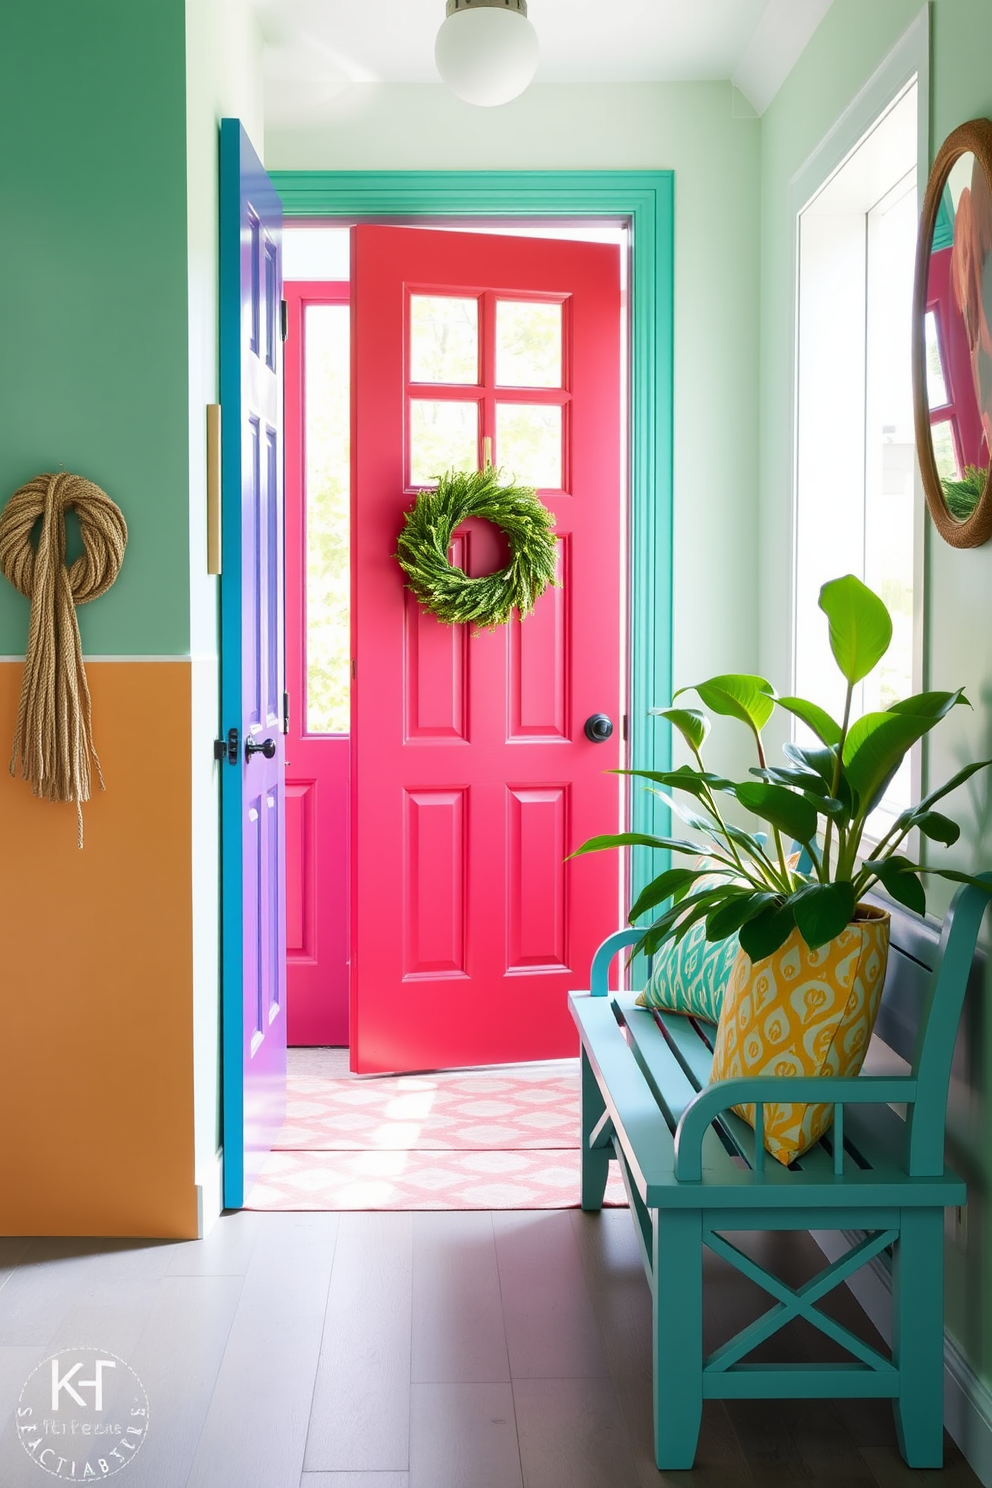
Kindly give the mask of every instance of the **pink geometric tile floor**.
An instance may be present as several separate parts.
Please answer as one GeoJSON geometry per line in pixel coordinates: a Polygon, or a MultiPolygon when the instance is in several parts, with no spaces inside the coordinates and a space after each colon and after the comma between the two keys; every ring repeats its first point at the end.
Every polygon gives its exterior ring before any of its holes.
{"type": "MultiPolygon", "coordinates": [[[[576,1207],[579,1201],[579,1066],[577,1060],[414,1075],[359,1077],[344,1073],[341,1051],[290,1050],[286,1119],[245,1207],[264,1210],[341,1210],[540,1209],[576,1207]]],[[[608,1205],[626,1205],[626,1195],[614,1165],[605,1199],[608,1205]]]]}

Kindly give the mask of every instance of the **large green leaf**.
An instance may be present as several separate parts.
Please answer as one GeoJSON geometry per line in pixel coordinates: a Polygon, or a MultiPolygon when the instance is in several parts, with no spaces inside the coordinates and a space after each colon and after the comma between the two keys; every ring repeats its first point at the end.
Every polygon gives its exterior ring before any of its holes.
{"type": "Polygon", "coordinates": [[[701,877],[710,876],[715,872],[711,865],[701,869],[677,868],[666,870],[645,887],[632,906],[628,917],[631,924],[644,913],[690,886],[701,877]]]}
{"type": "Polygon", "coordinates": [[[938,868],[927,866],[917,865],[919,871],[937,875],[952,882],[968,884],[981,889],[988,894],[992,896],[992,884],[976,877],[955,870],[938,868]]]}
{"type": "Polygon", "coordinates": [[[780,766],[766,767],[751,766],[749,773],[759,779],[771,783],[780,784],[798,789],[814,790],[821,795],[826,793],[827,785],[819,776],[804,768],[780,766]]]}
{"type": "Polygon", "coordinates": [[[956,704],[971,706],[964,694],[963,689],[958,689],[953,692],[933,691],[918,694],[890,705],[887,711],[923,717],[931,717],[937,720],[944,717],[956,704]]]}
{"type": "Polygon", "coordinates": [[[839,821],[851,813],[843,801],[830,796],[830,785],[819,775],[802,768],[781,768],[761,769],[752,766],[750,773],[765,781],[794,787],[809,801],[820,814],[839,821]]]}
{"type": "Polygon", "coordinates": [[[769,905],[777,902],[778,896],[768,891],[743,890],[740,894],[727,900],[706,917],[706,940],[711,941],[721,941],[738,932],[744,924],[754,918],[769,905]]]}
{"type": "Polygon", "coordinates": [[[892,898],[920,915],[924,915],[926,911],[926,899],[925,892],[914,865],[901,855],[896,854],[878,861],[869,860],[863,865],[874,873],[892,898]]]}
{"type": "Polygon", "coordinates": [[[729,885],[724,887],[709,887],[686,896],[659,916],[645,932],[636,949],[643,950],[645,954],[652,954],[666,940],[680,940],[692,926],[721,904],[731,890],[729,885]]]}
{"type": "Polygon", "coordinates": [[[835,748],[825,747],[821,748],[804,746],[787,742],[783,747],[783,753],[797,765],[817,775],[832,790],[836,769],[837,752],[835,748]]]}
{"type": "Polygon", "coordinates": [[[714,829],[715,822],[710,818],[705,818],[683,806],[677,799],[668,792],[652,787],[648,787],[649,792],[660,800],[671,812],[692,829],[709,833],[714,829]]]}
{"type": "Polygon", "coordinates": [[[753,963],[764,960],[783,945],[795,927],[795,918],[792,905],[787,903],[775,903],[768,906],[741,928],[739,936],[740,944],[753,963]]]}
{"type": "Polygon", "coordinates": [[[842,736],[841,726],[824,710],[814,703],[798,697],[781,697],[777,699],[779,705],[805,723],[826,746],[838,746],[842,736]]]}
{"type": "Polygon", "coordinates": [[[684,840],[633,832],[600,835],[589,839],[568,856],[575,857],[591,852],[626,846],[642,846],[662,850],[669,850],[697,857],[701,854],[700,844],[684,840]]]}
{"type": "Polygon", "coordinates": [[[751,872],[770,883],[769,873],[775,871],[765,851],[763,842],[758,835],[751,834],[727,821],[725,825],[726,837],[742,852],[746,854],[751,861],[751,872]]]}
{"type": "Polygon", "coordinates": [[[710,729],[709,719],[700,710],[668,708],[666,709],[650,709],[649,714],[667,719],[679,732],[698,755],[710,729]]]}
{"type": "Polygon", "coordinates": [[[724,674],[687,688],[680,689],[674,696],[679,698],[685,691],[695,690],[705,705],[715,713],[736,718],[759,733],[773,712],[775,702],[771,685],[766,679],[748,674],[724,674]]]}
{"type": "Polygon", "coordinates": [[[726,790],[731,783],[724,777],[686,765],[670,771],[651,771],[639,769],[625,769],[612,772],[619,774],[642,778],[666,786],[681,789],[693,795],[698,799],[703,798],[708,790],[726,790]]]}
{"type": "Polygon", "coordinates": [[[806,792],[807,797],[822,815],[843,824],[849,820],[852,814],[852,809],[850,805],[839,799],[828,796],[819,797],[812,792],[806,792]]]}
{"type": "Polygon", "coordinates": [[[815,808],[802,796],[783,786],[758,782],[743,782],[734,786],[733,793],[744,807],[766,821],[773,827],[785,832],[802,843],[808,843],[817,831],[817,813],[815,808]]]}
{"type": "Polygon", "coordinates": [[[826,944],[840,934],[853,917],[856,902],[853,884],[845,881],[826,884],[812,884],[795,893],[789,901],[793,909],[796,925],[808,947],[814,950],[826,944]]]}
{"type": "Polygon", "coordinates": [[[992,765],[992,759],[968,764],[941,786],[928,793],[919,803],[902,814],[899,820],[899,826],[905,825],[910,817],[920,811],[928,809],[945,796],[955,790],[979,771],[992,765]]]}
{"type": "Polygon", "coordinates": [[[915,813],[912,819],[914,825],[928,838],[948,846],[953,845],[960,836],[960,826],[947,816],[931,810],[915,813]]]}
{"type": "Polygon", "coordinates": [[[931,715],[920,716],[886,711],[865,714],[852,725],[844,744],[843,761],[847,778],[863,802],[870,802],[891,773],[898,767],[908,750],[937,723],[938,717],[931,715]]]}
{"type": "Polygon", "coordinates": [[[852,574],[823,584],[820,592],[819,605],[828,618],[831,650],[842,674],[850,684],[855,684],[869,674],[888,649],[892,635],[892,622],[883,601],[852,574]]]}

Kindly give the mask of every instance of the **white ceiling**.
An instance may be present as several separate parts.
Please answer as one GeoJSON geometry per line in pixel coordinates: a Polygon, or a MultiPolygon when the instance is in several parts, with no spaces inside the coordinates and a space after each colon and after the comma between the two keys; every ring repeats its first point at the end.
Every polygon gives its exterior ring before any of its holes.
{"type": "MultiPolygon", "coordinates": [[[[529,14],[541,44],[537,83],[733,80],[760,114],[765,109],[829,7],[831,0],[529,0],[529,14]]],[[[444,0],[253,0],[265,43],[266,111],[282,119],[313,114],[315,105],[356,84],[400,82],[439,83],[433,60],[434,37],[444,16],[444,0]]]]}

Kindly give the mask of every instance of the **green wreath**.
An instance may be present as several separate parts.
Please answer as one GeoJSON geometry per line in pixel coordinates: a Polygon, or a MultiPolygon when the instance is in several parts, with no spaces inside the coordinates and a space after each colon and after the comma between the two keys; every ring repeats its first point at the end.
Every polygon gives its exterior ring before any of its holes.
{"type": "Polygon", "coordinates": [[[397,558],[408,577],[409,585],[422,605],[445,624],[472,623],[489,630],[508,622],[515,608],[523,619],[556,577],[556,539],[552,531],[555,518],[530,488],[500,483],[498,470],[491,466],[471,474],[452,470],[439,478],[437,488],[421,491],[413,508],[405,513],[405,525],[399,536],[397,558]],[[511,560],[504,569],[474,579],[449,562],[448,553],[453,531],[468,517],[484,518],[500,528],[510,542],[511,560]]]}

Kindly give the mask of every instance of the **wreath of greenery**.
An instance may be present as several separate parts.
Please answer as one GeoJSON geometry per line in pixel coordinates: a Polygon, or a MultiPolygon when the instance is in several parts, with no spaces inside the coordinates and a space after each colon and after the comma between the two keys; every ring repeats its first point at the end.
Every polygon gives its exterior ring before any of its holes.
{"type": "Polygon", "coordinates": [[[556,584],[556,539],[553,533],[554,517],[530,488],[500,483],[500,472],[489,466],[480,471],[468,473],[451,470],[439,478],[437,488],[421,491],[413,508],[405,513],[405,525],[399,536],[397,557],[420,604],[446,624],[473,623],[487,630],[507,623],[516,608],[522,618],[530,612],[549,584],[556,584]],[[448,551],[454,530],[468,517],[484,518],[502,530],[509,542],[512,557],[506,568],[474,579],[449,562],[448,551]]]}

